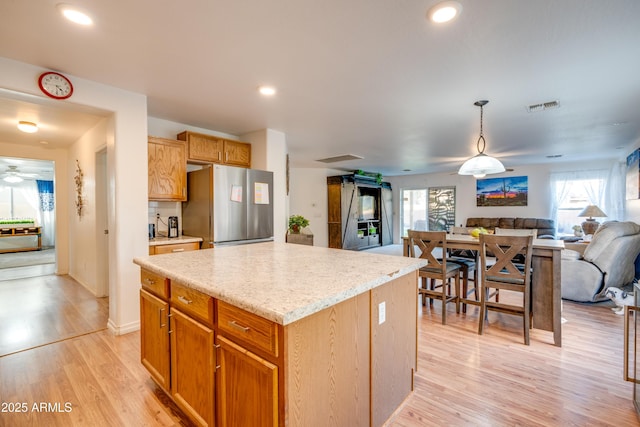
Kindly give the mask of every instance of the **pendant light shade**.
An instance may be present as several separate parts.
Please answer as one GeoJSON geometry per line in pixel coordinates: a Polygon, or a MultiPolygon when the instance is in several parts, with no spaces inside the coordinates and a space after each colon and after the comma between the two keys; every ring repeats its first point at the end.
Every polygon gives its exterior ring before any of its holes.
{"type": "Polygon", "coordinates": [[[486,146],[486,142],[483,133],[483,106],[489,102],[485,100],[474,102],[474,105],[479,106],[481,111],[480,118],[480,135],[477,142],[477,146],[478,154],[475,156],[467,160],[460,168],[458,172],[459,175],[472,175],[477,178],[481,178],[489,174],[501,173],[505,171],[504,165],[496,158],[484,154],[484,150],[486,146]]]}

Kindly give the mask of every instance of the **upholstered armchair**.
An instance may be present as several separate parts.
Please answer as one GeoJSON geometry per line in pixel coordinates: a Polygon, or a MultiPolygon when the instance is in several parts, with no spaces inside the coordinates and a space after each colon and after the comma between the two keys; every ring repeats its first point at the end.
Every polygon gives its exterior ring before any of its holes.
{"type": "Polygon", "coordinates": [[[606,299],[605,295],[607,287],[621,287],[632,282],[635,276],[635,267],[634,262],[640,251],[640,225],[633,222],[627,222],[609,221],[602,224],[593,236],[592,240],[588,245],[580,244],[567,244],[568,249],[563,250],[561,265],[561,274],[562,298],[582,302],[594,302],[606,299]],[[584,248],[584,252],[571,249],[584,248]]]}

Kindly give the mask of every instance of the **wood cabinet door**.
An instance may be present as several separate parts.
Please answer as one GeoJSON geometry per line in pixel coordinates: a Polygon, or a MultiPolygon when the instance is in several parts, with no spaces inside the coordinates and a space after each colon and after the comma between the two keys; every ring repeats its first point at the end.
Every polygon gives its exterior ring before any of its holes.
{"type": "Polygon", "coordinates": [[[170,390],[170,354],[168,324],[168,303],[156,297],[144,290],[140,290],[141,362],[160,386],[166,390],[170,390]]]}
{"type": "Polygon", "coordinates": [[[219,363],[217,389],[218,426],[278,426],[278,370],[277,366],[265,360],[222,336],[218,335],[216,342],[219,346],[219,363]]]}
{"type": "Polygon", "coordinates": [[[149,200],[167,201],[186,201],[186,150],[183,142],[170,140],[159,138],[150,137],[148,145],[148,196],[149,200]]]}
{"type": "Polygon", "coordinates": [[[202,426],[213,426],[215,419],[214,382],[215,364],[214,331],[173,308],[171,309],[171,393],[175,402],[193,421],[202,426]]]}
{"type": "Polygon", "coordinates": [[[251,145],[247,143],[240,142],[228,140],[224,140],[224,158],[223,162],[226,164],[240,166],[249,168],[251,161],[251,145]]]}
{"type": "Polygon", "coordinates": [[[216,163],[221,163],[223,160],[224,140],[222,139],[211,136],[192,133],[187,134],[188,148],[188,160],[202,161],[216,163]]]}

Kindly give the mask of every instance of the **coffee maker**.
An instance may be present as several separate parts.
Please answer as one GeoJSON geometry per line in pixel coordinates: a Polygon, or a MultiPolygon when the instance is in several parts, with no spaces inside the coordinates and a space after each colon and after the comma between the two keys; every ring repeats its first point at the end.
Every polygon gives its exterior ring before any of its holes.
{"type": "Polygon", "coordinates": [[[169,216],[168,219],[168,237],[170,238],[174,238],[178,237],[179,233],[178,228],[178,217],[176,216],[169,216]]]}

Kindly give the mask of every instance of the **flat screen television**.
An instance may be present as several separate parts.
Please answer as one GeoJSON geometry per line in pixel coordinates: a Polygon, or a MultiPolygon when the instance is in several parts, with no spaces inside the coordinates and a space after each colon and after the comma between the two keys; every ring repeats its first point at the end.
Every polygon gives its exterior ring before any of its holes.
{"type": "Polygon", "coordinates": [[[365,220],[369,220],[376,219],[375,204],[376,200],[374,196],[366,195],[360,195],[359,198],[359,215],[360,219],[365,220]]]}

